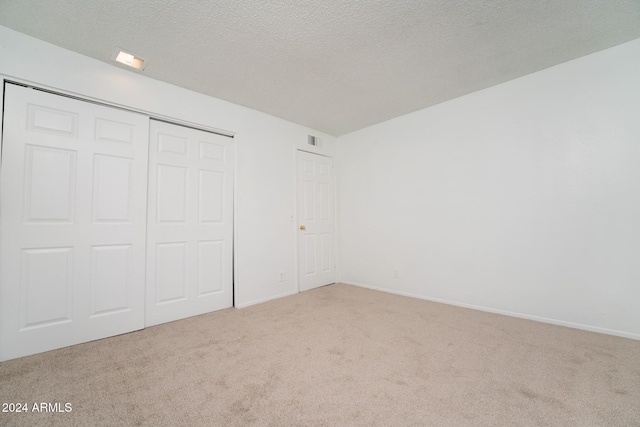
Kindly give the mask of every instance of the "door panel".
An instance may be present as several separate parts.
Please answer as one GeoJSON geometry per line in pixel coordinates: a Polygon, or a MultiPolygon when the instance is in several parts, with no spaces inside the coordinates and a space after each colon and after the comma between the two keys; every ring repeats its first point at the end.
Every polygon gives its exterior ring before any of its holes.
{"type": "Polygon", "coordinates": [[[22,251],[22,279],[20,284],[22,289],[21,302],[22,308],[20,329],[25,330],[35,327],[41,327],[58,323],[71,321],[74,317],[72,309],[73,297],[73,247],[60,248],[30,249],[22,251]]]}
{"type": "Polygon", "coordinates": [[[233,306],[232,288],[233,188],[233,151],[231,138],[185,127],[152,120],[150,142],[150,174],[148,196],[149,201],[147,245],[147,302],[146,325],[152,325],[175,320],[233,306]]]}
{"type": "Polygon", "coordinates": [[[198,244],[198,296],[203,296],[219,292],[223,290],[223,279],[224,247],[224,241],[200,241],[198,244]]]}
{"type": "Polygon", "coordinates": [[[25,197],[25,222],[62,222],[73,223],[73,215],[75,211],[75,192],[76,152],[69,150],[46,148],[26,144],[26,162],[24,178],[26,192],[25,197]]]}
{"type": "Polygon", "coordinates": [[[91,301],[92,307],[91,316],[98,316],[127,310],[131,308],[129,290],[132,285],[130,271],[132,267],[131,263],[132,245],[102,245],[92,247],[91,260],[91,301]]]}
{"type": "Polygon", "coordinates": [[[133,164],[132,159],[120,157],[104,155],[96,155],[94,158],[93,195],[93,223],[131,223],[133,188],[132,176],[133,164]]]}
{"type": "Polygon", "coordinates": [[[155,303],[159,304],[186,299],[186,286],[187,282],[186,269],[187,253],[186,242],[175,242],[173,243],[156,243],[155,247],[156,251],[156,264],[155,268],[156,284],[156,296],[155,303]]]}
{"type": "Polygon", "coordinates": [[[306,290],[335,282],[334,251],[333,187],[333,159],[324,156],[298,151],[297,156],[297,173],[299,233],[298,245],[299,273],[300,290],[306,290]]]}
{"type": "Polygon", "coordinates": [[[148,131],[148,116],[97,105],[7,83],[5,89],[0,196],[0,263],[0,361],[144,328],[144,277],[148,131]]]}
{"type": "Polygon", "coordinates": [[[157,220],[159,224],[166,223],[186,223],[187,219],[186,214],[188,187],[188,169],[185,167],[174,166],[159,164],[157,168],[157,220]]]}
{"type": "Polygon", "coordinates": [[[199,170],[199,223],[219,223],[223,220],[224,198],[224,172],[205,170],[199,170]]]}

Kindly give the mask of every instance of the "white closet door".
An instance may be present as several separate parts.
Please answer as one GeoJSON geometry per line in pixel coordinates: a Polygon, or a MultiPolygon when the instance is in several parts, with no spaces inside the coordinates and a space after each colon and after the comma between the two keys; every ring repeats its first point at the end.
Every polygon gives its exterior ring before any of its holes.
{"type": "Polygon", "coordinates": [[[171,124],[152,120],[150,130],[148,230],[147,235],[147,285],[146,326],[153,325],[231,307],[233,302],[232,288],[233,190],[233,138],[171,124]]]}
{"type": "Polygon", "coordinates": [[[301,292],[335,282],[334,239],[333,159],[327,157],[302,151],[297,151],[297,199],[299,228],[298,243],[299,285],[301,292]]]}
{"type": "Polygon", "coordinates": [[[142,115],[101,106],[7,83],[5,93],[0,214],[0,280],[0,360],[10,359],[144,328],[144,283],[148,118],[142,115]]]}

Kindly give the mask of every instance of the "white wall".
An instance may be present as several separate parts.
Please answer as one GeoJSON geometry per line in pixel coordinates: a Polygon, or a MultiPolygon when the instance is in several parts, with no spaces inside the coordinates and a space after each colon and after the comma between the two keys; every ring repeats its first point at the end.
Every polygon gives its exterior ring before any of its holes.
{"type": "Polygon", "coordinates": [[[68,51],[0,26],[0,77],[12,78],[84,97],[127,107],[212,128],[230,131],[236,133],[236,250],[235,267],[236,305],[241,307],[280,296],[297,292],[296,265],[296,224],[290,221],[290,216],[295,214],[295,147],[306,147],[307,134],[323,137],[324,154],[333,155],[335,148],[335,138],[263,113],[151,79],[139,74],[68,51]],[[285,271],[285,282],[279,282],[280,271],[285,271]]]}
{"type": "Polygon", "coordinates": [[[640,339],[640,39],[343,136],[338,139],[338,169],[341,281],[384,290],[640,339]],[[399,278],[393,278],[393,269],[399,269],[399,278]]]}

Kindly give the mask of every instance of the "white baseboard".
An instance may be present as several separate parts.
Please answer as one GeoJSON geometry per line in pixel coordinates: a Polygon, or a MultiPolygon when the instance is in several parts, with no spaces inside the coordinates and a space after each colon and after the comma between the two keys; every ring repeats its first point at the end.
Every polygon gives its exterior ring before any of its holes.
{"type": "Polygon", "coordinates": [[[404,292],[386,288],[373,286],[355,282],[341,281],[339,283],[375,290],[398,295],[414,298],[466,308],[519,318],[578,329],[637,340],[640,340],[640,334],[631,333],[623,331],[615,330],[577,323],[514,312],[487,307],[430,297],[418,294],[404,292]]]}
{"type": "Polygon", "coordinates": [[[235,305],[235,308],[240,309],[248,307],[254,305],[281,298],[297,294],[298,293],[297,289],[296,291],[293,291],[285,293],[272,296],[265,298],[254,300],[247,302],[235,305]]]}

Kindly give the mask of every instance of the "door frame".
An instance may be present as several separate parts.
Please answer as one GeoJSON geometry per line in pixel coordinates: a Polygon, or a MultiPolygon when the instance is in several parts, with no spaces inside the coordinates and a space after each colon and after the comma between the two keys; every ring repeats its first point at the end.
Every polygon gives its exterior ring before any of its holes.
{"type": "Polygon", "coordinates": [[[294,224],[293,231],[296,244],[295,271],[297,293],[301,293],[300,266],[300,246],[299,231],[300,219],[298,215],[298,153],[301,152],[331,159],[333,160],[332,177],[333,205],[333,209],[332,213],[334,218],[332,230],[332,244],[334,249],[332,258],[334,270],[334,283],[336,283],[338,278],[338,250],[336,242],[337,230],[337,190],[336,175],[335,171],[337,166],[335,156],[329,155],[298,147],[294,147],[293,153],[294,169],[294,206],[293,222],[294,224]]]}

